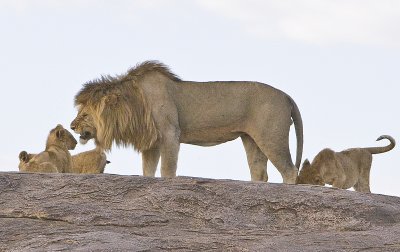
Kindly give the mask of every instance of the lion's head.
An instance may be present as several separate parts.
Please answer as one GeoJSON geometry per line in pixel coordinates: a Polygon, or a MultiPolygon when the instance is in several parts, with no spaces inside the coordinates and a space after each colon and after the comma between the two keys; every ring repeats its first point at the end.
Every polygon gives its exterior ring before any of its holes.
{"type": "Polygon", "coordinates": [[[325,184],[318,170],[313,167],[310,163],[308,159],[306,159],[303,163],[302,168],[300,171],[296,181],[296,184],[304,184],[319,185],[323,186],[325,184]]]}
{"type": "Polygon", "coordinates": [[[105,150],[110,150],[114,142],[118,146],[132,146],[137,150],[141,151],[151,148],[158,139],[158,133],[151,113],[151,109],[141,88],[137,83],[146,73],[153,71],[166,71],[162,65],[152,62],[146,62],[130,70],[126,74],[115,77],[105,76],[87,83],[84,86],[75,97],[75,104],[78,108],[78,114],[71,124],[71,129],[80,135],[80,142],[84,144],[90,139],[94,139],[97,146],[105,150]]]}
{"type": "Polygon", "coordinates": [[[60,124],[58,124],[55,128],[51,130],[48,136],[46,146],[55,145],[61,146],[69,150],[73,150],[76,147],[77,143],[76,139],[73,136],[73,135],[60,124]]]}
{"type": "Polygon", "coordinates": [[[26,151],[21,151],[19,154],[19,162],[20,160],[18,167],[20,172],[21,171],[26,171],[27,169],[27,164],[36,154],[27,153],[26,151]]]}
{"type": "Polygon", "coordinates": [[[71,122],[70,127],[76,133],[80,135],[80,136],[79,140],[81,144],[86,144],[88,140],[95,138],[96,138],[97,132],[92,115],[89,111],[87,111],[86,107],[81,106],[78,110],[78,113],[75,119],[71,122]]]}
{"type": "Polygon", "coordinates": [[[32,158],[32,154],[29,154],[25,151],[21,151],[19,154],[19,158],[20,162],[26,163],[30,161],[29,160],[32,158]]]}
{"type": "Polygon", "coordinates": [[[154,122],[149,112],[149,109],[144,106],[144,101],[138,90],[130,90],[128,95],[119,93],[121,91],[114,91],[103,95],[99,100],[78,105],[78,114],[71,124],[71,129],[80,135],[80,142],[84,144],[91,139],[95,140],[96,145],[106,150],[110,150],[114,141],[118,147],[120,145],[124,146],[132,145],[135,149],[141,151],[149,148],[157,141],[157,132],[155,128],[154,122]]]}

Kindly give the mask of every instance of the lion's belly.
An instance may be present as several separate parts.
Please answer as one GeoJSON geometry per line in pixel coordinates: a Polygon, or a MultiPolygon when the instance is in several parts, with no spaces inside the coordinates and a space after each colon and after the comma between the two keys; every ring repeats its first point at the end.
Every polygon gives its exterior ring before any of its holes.
{"type": "Polygon", "coordinates": [[[284,93],[264,84],[252,82],[210,82],[206,83],[184,82],[179,83],[175,96],[175,101],[178,113],[180,134],[180,142],[185,143],[206,146],[215,145],[236,139],[242,134],[248,133],[248,129],[253,127],[253,125],[265,125],[265,122],[271,118],[274,119],[275,113],[271,113],[270,111],[282,110],[287,104],[281,104],[288,101],[287,97],[284,93]]]}
{"type": "Polygon", "coordinates": [[[202,146],[212,146],[227,142],[238,138],[241,134],[240,132],[236,132],[226,131],[222,129],[199,129],[197,130],[185,131],[181,132],[180,141],[182,143],[197,145],[202,146]]]}

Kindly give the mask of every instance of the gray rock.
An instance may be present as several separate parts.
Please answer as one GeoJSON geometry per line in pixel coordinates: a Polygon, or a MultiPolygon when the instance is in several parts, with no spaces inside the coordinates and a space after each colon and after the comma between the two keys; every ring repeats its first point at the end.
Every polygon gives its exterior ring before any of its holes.
{"type": "Polygon", "coordinates": [[[291,185],[182,177],[173,179],[153,178],[104,174],[95,175],[47,174],[0,173],[0,251],[203,251],[400,251],[400,198],[396,197],[372,194],[366,194],[324,187],[301,185],[291,185]]]}

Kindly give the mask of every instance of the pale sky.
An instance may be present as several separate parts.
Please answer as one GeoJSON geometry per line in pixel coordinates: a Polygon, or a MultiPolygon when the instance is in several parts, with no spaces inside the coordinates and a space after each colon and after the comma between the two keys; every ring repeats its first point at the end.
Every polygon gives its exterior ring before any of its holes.
{"type": "MultiPolygon", "coordinates": [[[[77,114],[72,100],[84,83],[105,74],[120,74],[144,60],[158,60],[169,66],[173,72],[185,80],[201,81],[222,80],[249,80],[267,83],[289,94],[296,102],[302,114],[304,126],[304,158],[312,159],[322,149],[328,147],[338,151],[349,148],[388,145],[387,141],[374,142],[380,135],[389,134],[400,142],[400,121],[398,117],[400,73],[400,1],[394,0],[202,0],[195,1],[175,0],[112,1],[78,0],[61,1],[44,0],[0,0],[0,60],[2,96],[0,103],[2,119],[0,134],[2,145],[0,155],[0,171],[18,171],[18,155],[21,150],[35,153],[43,151],[48,131],[60,123],[67,127],[77,114]]],[[[177,175],[224,179],[251,180],[244,150],[240,139],[214,147],[181,146],[177,175]]],[[[374,156],[371,174],[371,191],[376,193],[400,196],[400,157],[398,145],[394,150],[374,156]]],[[[105,173],[142,175],[140,156],[131,148],[114,148],[107,156],[112,163],[106,167],[105,173]]],[[[281,183],[282,178],[270,162],[268,168],[269,182],[281,183]]],[[[293,127],[291,133],[291,151],[294,161],[296,140],[293,127]]],[[[95,145],[78,145],[72,154],[91,149],[95,145]]]]}

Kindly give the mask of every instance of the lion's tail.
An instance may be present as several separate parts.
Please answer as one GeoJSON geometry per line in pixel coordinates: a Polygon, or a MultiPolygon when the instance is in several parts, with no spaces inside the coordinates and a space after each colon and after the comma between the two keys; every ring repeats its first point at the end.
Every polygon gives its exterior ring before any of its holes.
{"type": "Polygon", "coordinates": [[[303,134],[303,127],[302,118],[299,109],[297,105],[292,98],[289,97],[292,104],[292,111],[291,116],[293,120],[296,134],[297,141],[297,145],[296,160],[295,165],[299,170],[300,166],[302,157],[303,149],[303,141],[304,143],[303,134]]]}
{"type": "Polygon", "coordinates": [[[388,135],[382,135],[375,141],[379,141],[383,139],[386,139],[390,141],[390,144],[386,146],[380,147],[374,147],[364,148],[372,154],[377,154],[387,152],[391,150],[395,147],[396,144],[394,138],[388,135]]]}

